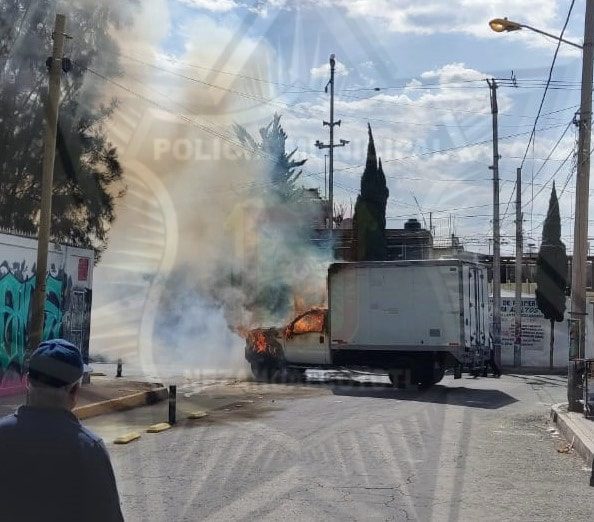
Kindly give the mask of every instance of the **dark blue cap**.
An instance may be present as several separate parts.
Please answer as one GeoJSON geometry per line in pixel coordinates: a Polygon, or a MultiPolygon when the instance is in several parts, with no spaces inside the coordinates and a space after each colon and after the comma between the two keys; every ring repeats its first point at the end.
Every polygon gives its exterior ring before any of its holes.
{"type": "Polygon", "coordinates": [[[77,381],[82,377],[84,369],[83,359],[78,348],[68,341],[61,339],[53,339],[41,343],[31,356],[29,363],[29,377],[34,380],[46,385],[54,387],[62,387],[70,385],[77,381]]]}

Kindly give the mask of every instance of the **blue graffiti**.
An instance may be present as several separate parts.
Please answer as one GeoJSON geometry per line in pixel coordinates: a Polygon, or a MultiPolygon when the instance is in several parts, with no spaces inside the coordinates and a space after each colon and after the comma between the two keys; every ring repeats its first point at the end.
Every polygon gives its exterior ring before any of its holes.
{"type": "MultiPolygon", "coordinates": [[[[9,271],[0,276],[0,371],[11,367],[22,369],[27,342],[28,325],[30,320],[32,296],[36,285],[36,276],[23,277],[22,273],[9,271]]],[[[63,274],[57,277],[48,274],[46,281],[47,288],[43,334],[44,339],[59,337],[61,333],[63,316],[63,306],[64,280],[63,274]]],[[[8,268],[5,263],[2,268],[8,268]]]]}

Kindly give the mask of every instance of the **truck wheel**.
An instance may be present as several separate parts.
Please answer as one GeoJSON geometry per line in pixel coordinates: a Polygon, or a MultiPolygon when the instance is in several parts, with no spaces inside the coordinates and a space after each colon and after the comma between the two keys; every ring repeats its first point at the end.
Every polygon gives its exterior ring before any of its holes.
{"type": "Polygon", "coordinates": [[[442,367],[435,369],[428,367],[419,375],[418,380],[418,387],[421,389],[425,389],[429,388],[434,385],[439,383],[444,377],[445,371],[442,367]]]}
{"type": "Polygon", "coordinates": [[[302,383],[306,381],[305,369],[291,368],[286,370],[286,381],[290,383],[302,383]]]}
{"type": "Polygon", "coordinates": [[[445,370],[444,368],[440,368],[437,370],[435,370],[433,378],[433,384],[437,384],[443,380],[445,374],[445,370]]]}
{"type": "Polygon", "coordinates": [[[265,363],[251,362],[251,368],[252,374],[255,380],[259,382],[272,382],[279,373],[277,368],[271,365],[265,363]]]}
{"type": "Polygon", "coordinates": [[[406,387],[406,380],[405,376],[406,375],[401,372],[390,372],[388,375],[389,379],[393,386],[399,389],[405,389],[406,387]]]}

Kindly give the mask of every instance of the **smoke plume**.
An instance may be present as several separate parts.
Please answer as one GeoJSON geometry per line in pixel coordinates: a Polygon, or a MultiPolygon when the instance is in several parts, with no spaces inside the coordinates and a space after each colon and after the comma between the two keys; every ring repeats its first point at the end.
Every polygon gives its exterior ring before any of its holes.
{"type": "Polygon", "coordinates": [[[274,52],[263,43],[242,35],[240,43],[232,31],[205,18],[186,27],[185,54],[174,58],[157,49],[166,32],[164,27],[159,35],[144,33],[142,21],[153,3],[126,34],[118,34],[123,72],[115,84],[105,86],[105,98],[116,96],[121,104],[109,127],[109,135],[118,148],[130,191],[121,205],[103,263],[96,268],[95,289],[94,346],[110,355],[137,358],[147,365],[175,364],[190,368],[237,368],[243,359],[243,335],[250,327],[282,324],[306,307],[323,305],[328,252],[310,240],[313,221],[319,219],[320,205],[304,202],[304,194],[289,199],[282,195],[272,175],[276,159],[251,150],[239,141],[232,125],[244,125],[255,138],[260,127],[272,120],[273,110],[259,100],[275,95],[269,85],[246,78],[266,77],[267,70],[274,62],[274,52]],[[127,290],[132,284],[141,289],[135,298],[127,290]],[[103,333],[106,323],[111,322],[112,337],[103,333]],[[241,71],[241,78],[220,72],[241,71]],[[241,96],[237,92],[251,92],[251,97],[241,96]]]}

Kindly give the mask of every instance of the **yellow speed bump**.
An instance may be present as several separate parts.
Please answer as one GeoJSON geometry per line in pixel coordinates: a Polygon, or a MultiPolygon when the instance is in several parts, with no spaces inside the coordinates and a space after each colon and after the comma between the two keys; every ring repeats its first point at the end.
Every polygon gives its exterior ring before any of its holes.
{"type": "Polygon", "coordinates": [[[134,432],[132,432],[121,436],[117,438],[112,442],[115,444],[127,444],[140,438],[141,437],[140,433],[134,432]]]}
{"type": "Polygon", "coordinates": [[[197,411],[189,414],[187,418],[191,420],[194,420],[203,418],[207,416],[207,413],[203,411],[197,411]]]}
{"type": "Polygon", "coordinates": [[[163,423],[154,424],[147,429],[147,433],[159,433],[167,430],[171,428],[171,425],[168,423],[163,422],[163,423]]]}

